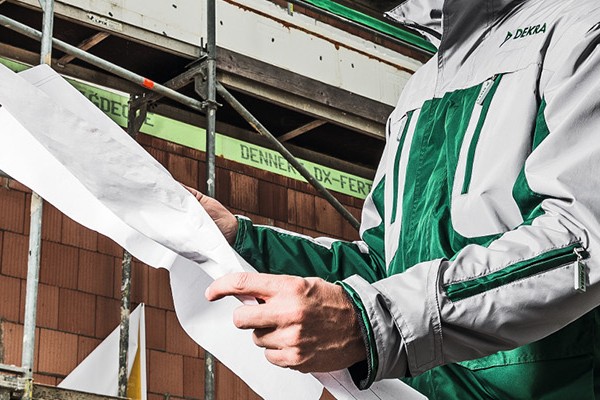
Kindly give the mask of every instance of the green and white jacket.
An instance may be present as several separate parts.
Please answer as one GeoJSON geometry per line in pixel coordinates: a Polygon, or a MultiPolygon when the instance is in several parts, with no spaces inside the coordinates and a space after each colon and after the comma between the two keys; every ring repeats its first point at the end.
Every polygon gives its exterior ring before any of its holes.
{"type": "Polygon", "coordinates": [[[351,243],[322,238],[313,239],[278,229],[253,225],[249,220],[241,219],[235,249],[260,271],[320,277],[342,283],[363,315],[365,339],[368,345],[368,376],[359,385],[386,378],[401,377],[431,397],[446,398],[594,398],[595,385],[600,388],[600,315],[593,310],[600,304],[600,99],[600,2],[589,0],[407,0],[388,15],[422,32],[439,47],[438,53],[411,78],[387,124],[387,144],[362,216],[361,242],[351,243]]]}

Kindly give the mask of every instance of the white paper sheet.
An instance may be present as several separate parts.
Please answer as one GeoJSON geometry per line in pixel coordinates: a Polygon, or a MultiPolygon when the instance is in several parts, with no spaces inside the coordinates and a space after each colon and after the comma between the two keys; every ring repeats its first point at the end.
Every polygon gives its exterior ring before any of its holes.
{"type": "MultiPolygon", "coordinates": [[[[31,188],[72,219],[111,238],[147,265],[169,269],[176,313],[184,329],[200,345],[212,353],[265,399],[318,400],[323,386],[312,376],[276,367],[267,362],[261,349],[253,345],[250,331],[237,330],[233,325],[231,315],[240,302],[232,297],[213,303],[206,302],[203,294],[207,286],[215,279],[229,272],[254,270],[232,250],[211,219],[193,196],[177,183],[166,170],[122,130],[49,67],[39,66],[17,75],[0,64],[0,169],[31,188]]],[[[424,398],[399,381],[381,382],[368,391],[358,392],[345,371],[316,376],[339,399],[393,399],[405,391],[402,399],[424,398]]]]}

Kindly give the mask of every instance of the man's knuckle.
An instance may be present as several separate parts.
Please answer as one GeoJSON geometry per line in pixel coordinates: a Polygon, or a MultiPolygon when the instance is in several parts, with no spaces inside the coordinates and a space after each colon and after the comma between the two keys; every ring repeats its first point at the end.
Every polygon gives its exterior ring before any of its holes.
{"type": "Polygon", "coordinates": [[[248,274],[244,273],[236,273],[233,280],[233,287],[234,289],[239,291],[243,290],[247,287],[248,279],[248,274]]]}

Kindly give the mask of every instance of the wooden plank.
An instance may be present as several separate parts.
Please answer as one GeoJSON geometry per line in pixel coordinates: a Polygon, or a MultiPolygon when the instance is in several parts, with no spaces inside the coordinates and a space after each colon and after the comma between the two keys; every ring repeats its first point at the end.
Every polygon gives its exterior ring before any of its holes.
{"type": "Polygon", "coordinates": [[[219,70],[250,79],[262,85],[273,87],[328,106],[381,124],[385,124],[389,115],[394,110],[392,106],[356,94],[339,88],[327,85],[312,79],[277,67],[225,49],[219,48],[217,65],[219,70]]]}
{"type": "Polygon", "coordinates": [[[317,128],[325,124],[327,122],[320,120],[315,120],[304,125],[289,132],[278,137],[279,142],[285,142],[297,137],[301,135],[317,128]]]}
{"type": "Polygon", "coordinates": [[[266,85],[262,85],[258,82],[251,79],[230,73],[220,71],[217,75],[218,80],[225,86],[239,92],[247,94],[251,96],[307,115],[316,118],[324,120],[359,133],[385,141],[385,124],[362,117],[345,110],[333,107],[313,99],[302,97],[280,88],[266,85]]]}
{"type": "MultiPolygon", "coordinates": [[[[99,32],[78,44],[78,48],[84,51],[87,51],[110,36],[110,34],[106,32],[99,32]]],[[[71,62],[75,57],[71,55],[66,54],[58,60],[57,59],[57,64],[63,66],[71,62]]]]}

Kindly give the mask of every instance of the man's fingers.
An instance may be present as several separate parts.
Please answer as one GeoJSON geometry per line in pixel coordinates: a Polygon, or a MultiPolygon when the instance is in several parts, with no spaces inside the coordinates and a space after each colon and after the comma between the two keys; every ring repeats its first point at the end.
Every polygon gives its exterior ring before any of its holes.
{"type": "Polygon", "coordinates": [[[226,275],[214,281],[207,289],[205,293],[206,298],[210,301],[218,300],[226,296],[246,295],[265,300],[276,294],[282,286],[282,280],[286,277],[255,273],[234,273],[226,275]]]}
{"type": "Polygon", "coordinates": [[[197,200],[200,201],[201,201],[204,196],[201,192],[193,188],[181,183],[181,185],[193,195],[194,195],[197,200]]]}
{"type": "Polygon", "coordinates": [[[272,307],[267,304],[260,305],[250,305],[238,307],[233,314],[234,325],[240,329],[253,329],[274,328],[279,326],[280,317],[279,313],[273,311],[272,307]]]}
{"type": "Polygon", "coordinates": [[[278,331],[273,328],[264,328],[260,329],[255,329],[252,335],[253,341],[256,346],[266,348],[275,349],[279,349],[282,347],[276,336],[278,331]]]}

